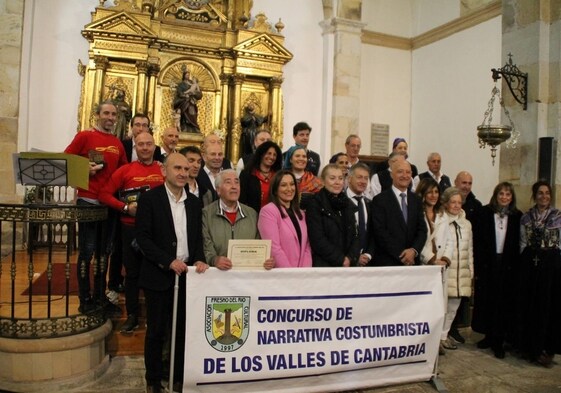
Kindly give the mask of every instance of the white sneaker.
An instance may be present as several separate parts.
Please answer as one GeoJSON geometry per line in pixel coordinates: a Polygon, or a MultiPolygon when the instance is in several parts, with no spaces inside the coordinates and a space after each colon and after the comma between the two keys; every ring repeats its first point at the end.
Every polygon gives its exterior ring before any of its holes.
{"type": "Polygon", "coordinates": [[[109,290],[106,294],[106,296],[109,301],[110,302],[115,305],[118,305],[119,303],[119,293],[115,291],[111,290],[109,290]]]}

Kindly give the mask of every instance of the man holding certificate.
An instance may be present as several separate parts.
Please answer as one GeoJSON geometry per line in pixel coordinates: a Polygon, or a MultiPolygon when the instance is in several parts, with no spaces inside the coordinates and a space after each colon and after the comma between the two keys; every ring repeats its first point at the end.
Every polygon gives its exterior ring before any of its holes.
{"type": "Polygon", "coordinates": [[[246,205],[239,203],[240,185],[236,170],[228,169],[219,173],[214,181],[219,199],[207,206],[203,209],[202,222],[204,245],[204,251],[207,263],[221,270],[228,270],[234,268],[258,268],[263,267],[268,270],[274,268],[274,259],[270,257],[270,241],[261,241],[257,227],[258,216],[255,210],[246,205]]]}

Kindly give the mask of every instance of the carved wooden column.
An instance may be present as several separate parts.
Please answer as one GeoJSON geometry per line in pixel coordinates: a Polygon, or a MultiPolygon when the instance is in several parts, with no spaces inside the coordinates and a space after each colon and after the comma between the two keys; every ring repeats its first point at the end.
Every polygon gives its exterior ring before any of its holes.
{"type": "MultiPolygon", "coordinates": [[[[156,89],[157,77],[160,71],[160,66],[157,64],[148,64],[148,85],[147,98],[146,113],[152,121],[154,121],[153,117],[154,113],[155,101],[155,95],[156,89]]],[[[138,105],[137,110],[138,112],[138,105]]]]}
{"type": "Polygon", "coordinates": [[[230,158],[233,162],[237,162],[239,158],[239,146],[241,135],[242,130],[240,121],[241,105],[241,87],[245,79],[245,75],[241,74],[235,74],[231,77],[234,84],[234,98],[232,112],[232,121],[230,151],[230,158]]]}
{"type": "Polygon", "coordinates": [[[272,77],[270,80],[270,108],[269,113],[271,114],[270,125],[270,129],[273,141],[275,141],[279,145],[282,141],[282,136],[281,132],[282,128],[282,99],[280,89],[283,79],[282,77],[272,77]]]}
{"type": "Polygon", "coordinates": [[[215,124],[219,124],[219,128],[222,132],[226,131],[228,127],[229,95],[229,84],[231,75],[222,73],[220,76],[222,97],[221,98],[222,100],[219,121],[215,124]]]}
{"type": "MultiPolygon", "coordinates": [[[[104,82],[105,72],[107,68],[109,61],[107,57],[103,56],[95,56],[94,58],[96,73],[95,71],[94,92],[93,96],[97,102],[91,103],[93,104],[97,103],[98,105],[102,100],[102,94],[104,82]]],[[[88,127],[89,125],[87,124],[84,126],[88,127]]]]}
{"type": "Polygon", "coordinates": [[[148,69],[148,63],[145,61],[137,61],[136,65],[138,73],[137,85],[136,96],[136,111],[142,112],[146,111],[145,103],[146,99],[146,76],[148,69]]]}

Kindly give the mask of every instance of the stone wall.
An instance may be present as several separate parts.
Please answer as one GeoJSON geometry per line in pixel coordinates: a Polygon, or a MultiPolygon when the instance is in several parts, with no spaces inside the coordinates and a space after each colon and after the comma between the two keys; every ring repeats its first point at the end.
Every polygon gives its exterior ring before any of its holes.
{"type": "Polygon", "coordinates": [[[0,0],[0,160],[3,164],[0,168],[0,201],[4,203],[12,203],[18,200],[15,194],[15,186],[12,167],[12,154],[17,151],[19,104],[19,94],[23,20],[24,0],[0,0]]]}

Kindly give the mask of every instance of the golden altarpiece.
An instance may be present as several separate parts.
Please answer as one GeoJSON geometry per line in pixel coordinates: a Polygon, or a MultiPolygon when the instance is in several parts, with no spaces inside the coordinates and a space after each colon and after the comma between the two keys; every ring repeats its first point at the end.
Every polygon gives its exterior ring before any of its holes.
{"type": "Polygon", "coordinates": [[[153,122],[156,142],[165,129],[175,125],[179,116],[173,108],[176,86],[181,82],[184,71],[188,71],[198,82],[203,97],[197,101],[199,133],[180,132],[180,145],[197,144],[210,132],[219,132],[226,142],[228,156],[236,163],[240,154],[241,118],[247,108],[252,107],[254,113],[266,119],[266,126],[271,130],[274,142],[281,143],[283,126],[282,77],[283,67],[293,56],[284,46],[284,37],[280,34],[284,26],[280,19],[273,27],[263,13],[251,18],[252,0],[114,0],[110,7],[108,1],[100,0],[100,4],[92,14],[92,22],[85,26],[82,35],[90,42],[88,64],[79,64],[79,70],[83,78],[79,116],[79,129],[90,128],[94,121],[94,108],[100,101],[111,99],[124,102],[123,107],[130,113],[142,112],[148,114],[153,122]]]}

